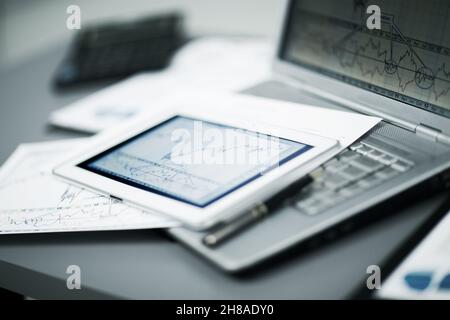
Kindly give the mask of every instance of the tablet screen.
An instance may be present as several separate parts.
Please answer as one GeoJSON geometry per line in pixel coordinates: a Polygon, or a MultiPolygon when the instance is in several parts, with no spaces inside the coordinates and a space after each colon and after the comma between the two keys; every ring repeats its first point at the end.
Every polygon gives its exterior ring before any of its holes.
{"type": "Polygon", "coordinates": [[[314,147],[298,142],[215,123],[181,116],[176,116],[123,142],[78,165],[82,168],[128,185],[161,195],[199,207],[205,207],[303,153],[314,147]]]}

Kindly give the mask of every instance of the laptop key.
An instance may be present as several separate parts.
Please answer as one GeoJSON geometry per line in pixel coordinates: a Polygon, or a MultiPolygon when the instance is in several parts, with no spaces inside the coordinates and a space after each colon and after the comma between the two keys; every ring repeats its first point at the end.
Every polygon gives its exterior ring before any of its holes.
{"type": "Polygon", "coordinates": [[[321,211],[319,207],[308,207],[306,208],[298,208],[300,212],[306,215],[311,216],[319,214],[320,212],[321,211]]]}
{"type": "Polygon", "coordinates": [[[383,181],[382,179],[374,174],[371,174],[358,181],[358,185],[365,189],[373,187],[383,181]]]}
{"type": "Polygon", "coordinates": [[[365,189],[362,187],[357,183],[353,183],[339,190],[339,194],[346,198],[350,198],[363,191],[365,189]]]}
{"type": "Polygon", "coordinates": [[[327,176],[327,177],[323,182],[326,187],[331,189],[334,190],[338,189],[348,184],[351,180],[350,180],[343,176],[337,173],[336,174],[327,176]]]}
{"type": "Polygon", "coordinates": [[[345,199],[341,193],[326,189],[322,189],[317,191],[313,195],[306,199],[299,199],[299,201],[295,202],[293,206],[296,210],[303,214],[311,216],[316,215],[323,212],[329,208],[341,202],[345,199]]]}
{"type": "Polygon", "coordinates": [[[363,155],[366,155],[374,150],[374,149],[371,148],[365,145],[362,145],[362,146],[355,150],[357,152],[363,155]]]}
{"type": "Polygon", "coordinates": [[[381,169],[384,165],[381,163],[367,157],[361,157],[352,161],[351,164],[360,168],[364,170],[368,173],[381,169]]]}
{"type": "Polygon", "coordinates": [[[307,215],[313,215],[317,214],[322,211],[329,206],[328,205],[327,203],[318,199],[312,198],[311,199],[300,201],[297,202],[294,207],[301,212],[307,215]]]}
{"type": "Polygon", "coordinates": [[[301,198],[297,201],[294,203],[295,207],[300,208],[305,208],[311,205],[315,200],[311,195],[311,197],[304,198],[306,199],[301,198]]]}
{"type": "Polygon", "coordinates": [[[325,199],[334,193],[333,192],[333,191],[329,189],[324,188],[320,190],[317,190],[312,196],[317,199],[325,199]]]}
{"type": "Polygon", "coordinates": [[[386,154],[385,154],[377,160],[386,165],[390,165],[397,161],[397,158],[394,157],[390,155],[386,154]]]}
{"type": "Polygon", "coordinates": [[[363,146],[363,144],[361,143],[356,143],[354,144],[349,147],[351,149],[349,150],[355,151],[363,146]]]}
{"type": "Polygon", "coordinates": [[[334,164],[325,167],[325,170],[330,173],[333,173],[340,172],[349,166],[347,163],[344,163],[338,162],[336,163],[332,163],[334,164]]]}
{"type": "Polygon", "coordinates": [[[399,171],[398,171],[391,167],[387,167],[375,173],[376,176],[382,179],[386,180],[391,178],[399,174],[399,171]]]}
{"type": "Polygon", "coordinates": [[[342,200],[342,194],[341,196],[338,192],[330,190],[326,190],[313,195],[314,198],[319,200],[331,206],[342,200]]]}
{"type": "Polygon", "coordinates": [[[323,167],[326,168],[328,167],[336,164],[339,163],[337,158],[333,158],[329,160],[323,164],[323,167]]]}
{"type": "Polygon", "coordinates": [[[348,179],[353,181],[361,178],[367,174],[366,171],[354,166],[348,166],[339,173],[348,179]]]}
{"type": "Polygon", "coordinates": [[[354,151],[348,150],[345,151],[339,155],[339,160],[343,162],[349,162],[361,156],[360,154],[354,151]]]}
{"type": "Polygon", "coordinates": [[[338,192],[335,192],[333,196],[329,198],[327,198],[326,202],[330,208],[331,207],[334,206],[340,203],[345,199],[343,195],[338,192]]]}
{"type": "Polygon", "coordinates": [[[368,153],[367,156],[372,159],[378,161],[381,157],[385,155],[386,154],[378,150],[374,149],[373,148],[372,152],[368,153]]]}
{"type": "Polygon", "coordinates": [[[404,172],[408,170],[411,166],[411,164],[406,162],[407,161],[400,160],[398,160],[392,164],[391,167],[396,170],[400,172],[404,172]]]}

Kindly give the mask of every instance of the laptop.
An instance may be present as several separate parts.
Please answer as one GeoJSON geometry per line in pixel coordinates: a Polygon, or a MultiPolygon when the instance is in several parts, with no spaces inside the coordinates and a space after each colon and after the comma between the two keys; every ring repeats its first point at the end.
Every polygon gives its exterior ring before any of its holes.
{"type": "Polygon", "coordinates": [[[311,185],[301,190],[286,204],[260,222],[218,246],[212,248],[204,245],[202,240],[206,233],[177,228],[169,230],[170,235],[226,271],[233,272],[242,271],[255,266],[295,246],[335,235],[348,230],[374,207],[420,185],[427,191],[436,180],[450,175],[450,65],[450,3],[444,0],[431,1],[421,0],[378,0],[381,29],[369,29],[367,21],[371,15],[367,13],[368,1],[360,0],[286,0],[273,67],[273,77],[243,92],[247,94],[378,116],[385,119],[358,141],[319,168],[323,172],[311,185]]]}

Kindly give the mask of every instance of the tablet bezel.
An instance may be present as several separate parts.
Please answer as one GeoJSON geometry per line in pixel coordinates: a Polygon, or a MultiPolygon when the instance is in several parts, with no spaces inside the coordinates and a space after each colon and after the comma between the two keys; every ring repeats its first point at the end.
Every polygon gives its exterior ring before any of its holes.
{"type": "Polygon", "coordinates": [[[89,145],[83,152],[54,169],[53,174],[75,184],[123,201],[128,204],[144,210],[165,214],[180,221],[188,227],[199,230],[205,229],[230,218],[249,208],[259,202],[264,200],[306,174],[305,170],[300,170],[302,165],[338,145],[337,140],[314,135],[300,131],[279,127],[249,119],[238,119],[234,116],[225,112],[205,114],[203,109],[184,111],[174,107],[157,114],[151,114],[145,118],[133,121],[119,129],[103,134],[89,145]],[[312,148],[232,192],[203,208],[192,205],[128,185],[82,168],[78,165],[145,131],[150,129],[175,116],[182,116],[212,122],[216,124],[247,130],[295,141],[312,146],[312,148]]]}

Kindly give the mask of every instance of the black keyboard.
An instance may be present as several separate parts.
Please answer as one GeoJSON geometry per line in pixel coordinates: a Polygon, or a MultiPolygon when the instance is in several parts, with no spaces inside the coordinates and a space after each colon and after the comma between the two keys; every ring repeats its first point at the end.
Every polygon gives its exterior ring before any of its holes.
{"type": "Polygon", "coordinates": [[[177,14],[167,14],[130,22],[110,24],[85,28],[76,36],[69,53],[57,70],[55,81],[57,87],[66,87],[90,81],[98,80],[122,78],[144,70],[159,70],[164,68],[168,65],[173,54],[183,43],[182,17],[177,14]]]}

